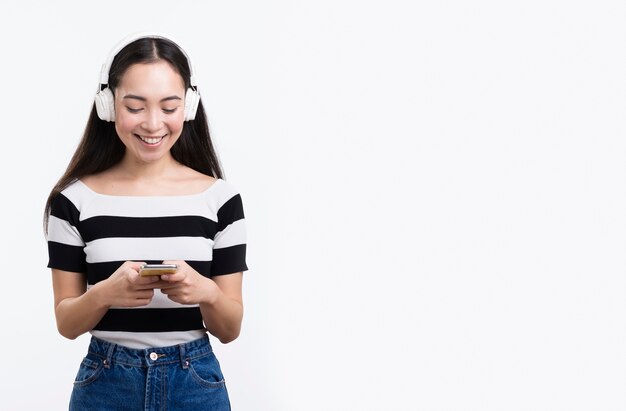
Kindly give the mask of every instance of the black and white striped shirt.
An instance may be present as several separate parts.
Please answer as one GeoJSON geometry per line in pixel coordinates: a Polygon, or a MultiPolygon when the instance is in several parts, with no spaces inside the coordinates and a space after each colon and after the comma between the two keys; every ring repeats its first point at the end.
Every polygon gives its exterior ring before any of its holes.
{"type": "MultiPolygon", "coordinates": [[[[86,274],[88,288],[107,278],[125,261],[143,261],[157,264],[165,260],[184,260],[202,275],[209,277],[233,273],[247,270],[246,260],[246,231],[241,197],[232,185],[219,178],[206,190],[198,194],[174,196],[115,196],[96,193],[79,180],[72,183],[53,200],[48,225],[49,268],[86,274]]],[[[172,301],[156,289],[150,305],[134,308],[112,307],[90,333],[96,337],[133,348],[142,348],[173,345],[199,338],[206,333],[198,305],[184,305],[172,301]]]]}

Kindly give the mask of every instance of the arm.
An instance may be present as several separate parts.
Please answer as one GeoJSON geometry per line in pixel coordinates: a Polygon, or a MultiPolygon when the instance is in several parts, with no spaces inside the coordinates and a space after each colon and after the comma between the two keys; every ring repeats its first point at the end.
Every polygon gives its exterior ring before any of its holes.
{"type": "Polygon", "coordinates": [[[219,338],[221,342],[225,344],[234,340],[239,336],[243,317],[242,286],[242,281],[243,273],[240,272],[226,275],[216,276],[211,280],[217,287],[212,299],[205,303],[200,303],[200,307],[203,319],[208,331],[213,335],[219,338]]]}
{"type": "Polygon", "coordinates": [[[87,292],[85,274],[52,269],[52,274],[54,294],[55,313],[58,331],[63,336],[69,339],[74,339],[93,328],[97,324],[107,311],[108,307],[101,302],[96,289],[93,287],[87,292]]]}
{"type": "Polygon", "coordinates": [[[198,304],[207,330],[225,344],[235,340],[239,335],[243,316],[242,285],[243,272],[241,272],[207,278],[198,273],[183,260],[165,261],[163,263],[173,263],[178,264],[179,268],[175,274],[161,276],[161,282],[157,285],[171,300],[183,304],[198,304]]]}
{"type": "Polygon", "coordinates": [[[154,292],[153,288],[158,279],[150,277],[140,277],[137,271],[141,263],[133,262],[125,262],[107,279],[102,281],[87,289],[85,274],[52,269],[55,311],[57,326],[60,334],[69,339],[74,339],[95,327],[111,306],[135,307],[148,304],[152,299],[154,292]]]}

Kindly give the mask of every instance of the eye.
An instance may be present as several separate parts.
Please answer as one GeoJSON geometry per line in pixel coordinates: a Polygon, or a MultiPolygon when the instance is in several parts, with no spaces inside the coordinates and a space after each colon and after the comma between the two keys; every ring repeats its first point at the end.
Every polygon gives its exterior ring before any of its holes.
{"type": "Polygon", "coordinates": [[[170,109],[166,109],[164,108],[162,109],[164,113],[170,114],[174,113],[177,109],[177,106],[176,108],[170,109]]]}
{"type": "Polygon", "coordinates": [[[131,113],[139,113],[142,109],[143,108],[139,108],[137,109],[126,106],[127,110],[131,113]]]}

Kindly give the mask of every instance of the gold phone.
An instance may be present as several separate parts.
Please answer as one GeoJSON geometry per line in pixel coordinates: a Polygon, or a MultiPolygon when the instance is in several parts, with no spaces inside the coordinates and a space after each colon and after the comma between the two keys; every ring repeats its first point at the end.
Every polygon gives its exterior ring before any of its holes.
{"type": "Polygon", "coordinates": [[[144,276],[158,275],[171,274],[175,273],[178,267],[176,264],[143,264],[140,268],[139,275],[144,276]]]}

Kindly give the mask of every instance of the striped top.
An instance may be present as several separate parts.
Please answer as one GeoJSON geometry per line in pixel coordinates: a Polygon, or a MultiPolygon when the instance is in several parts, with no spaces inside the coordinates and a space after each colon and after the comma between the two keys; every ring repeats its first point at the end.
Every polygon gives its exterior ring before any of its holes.
{"type": "MultiPolygon", "coordinates": [[[[49,268],[86,274],[88,288],[107,278],[125,261],[144,261],[148,263],[159,263],[165,260],[184,260],[203,276],[210,277],[248,270],[245,260],[246,250],[246,231],[241,197],[232,185],[219,178],[209,188],[198,194],[174,196],[115,196],[96,193],[78,179],[53,199],[48,225],[49,268]]],[[[144,348],[179,344],[202,337],[206,332],[198,305],[184,305],[172,301],[157,289],[151,302],[145,306],[133,308],[111,307],[90,333],[96,337],[132,348],[144,348]]]]}

